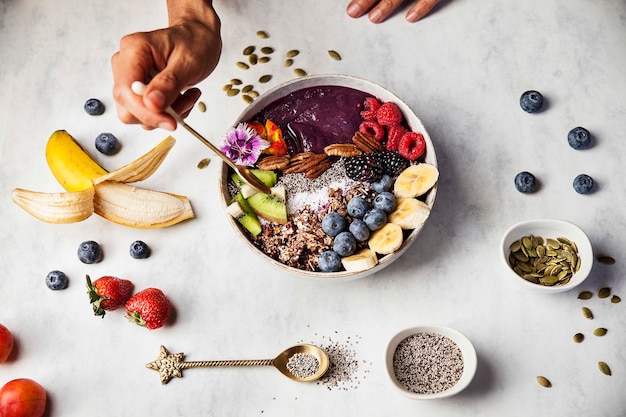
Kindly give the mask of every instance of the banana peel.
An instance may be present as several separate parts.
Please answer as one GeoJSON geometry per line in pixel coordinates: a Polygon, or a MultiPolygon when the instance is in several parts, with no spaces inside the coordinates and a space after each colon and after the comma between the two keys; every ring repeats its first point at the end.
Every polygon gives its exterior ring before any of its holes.
{"type": "Polygon", "coordinates": [[[40,220],[51,223],[71,223],[84,220],[95,213],[108,220],[126,226],[138,228],[157,228],[166,227],[194,217],[194,212],[187,197],[174,194],[136,187],[126,184],[142,181],[150,177],[160,166],[176,142],[170,135],[145,154],[116,170],[109,172],[100,166],[66,130],[57,130],[50,137],[46,146],[46,158],[53,175],[67,191],[58,193],[45,193],[17,188],[12,191],[12,200],[27,212],[40,220]]]}

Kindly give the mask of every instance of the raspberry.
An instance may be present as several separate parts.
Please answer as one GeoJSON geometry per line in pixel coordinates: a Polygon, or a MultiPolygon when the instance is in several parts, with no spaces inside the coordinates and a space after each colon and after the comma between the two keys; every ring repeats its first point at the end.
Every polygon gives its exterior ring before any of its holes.
{"type": "Polygon", "coordinates": [[[400,141],[398,151],[400,155],[411,161],[413,161],[417,159],[425,153],[426,144],[423,135],[415,132],[408,132],[403,135],[400,141]]]}
{"type": "Polygon", "coordinates": [[[400,124],[399,124],[389,128],[388,133],[387,141],[385,145],[386,149],[393,151],[397,151],[400,140],[404,134],[408,132],[406,128],[400,124]]]}
{"type": "Polygon", "coordinates": [[[380,102],[376,98],[372,97],[365,98],[364,106],[364,110],[360,112],[362,119],[366,121],[376,121],[376,113],[380,106],[380,102]]]}
{"type": "Polygon", "coordinates": [[[373,121],[365,121],[360,124],[359,129],[360,132],[367,134],[375,138],[379,142],[383,140],[385,136],[385,132],[383,127],[377,123],[373,121]]]}
{"type": "Polygon", "coordinates": [[[391,102],[384,102],[379,108],[376,113],[376,118],[379,124],[383,126],[394,126],[400,124],[402,120],[402,114],[399,108],[395,103],[391,102]]]}

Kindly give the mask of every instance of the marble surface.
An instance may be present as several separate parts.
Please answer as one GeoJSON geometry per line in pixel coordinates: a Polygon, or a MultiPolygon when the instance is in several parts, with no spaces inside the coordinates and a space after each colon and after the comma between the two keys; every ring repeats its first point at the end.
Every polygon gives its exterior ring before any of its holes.
{"type": "MultiPolygon", "coordinates": [[[[352,282],[328,283],[290,277],[242,251],[244,247],[229,227],[217,196],[218,160],[202,171],[195,165],[210,153],[181,129],[173,134],[179,140],[159,171],[144,185],[190,196],[197,219],[162,230],[138,230],[112,224],[97,216],[73,225],[51,225],[37,221],[12,203],[9,192],[16,187],[45,191],[61,191],[45,163],[45,140],[55,129],[66,129],[91,151],[96,134],[113,131],[123,142],[122,152],[112,157],[96,156],[105,168],[114,169],[148,150],[168,134],[119,123],[114,108],[109,60],[124,33],[160,27],[167,22],[164,2],[137,0],[131,2],[2,0],[0,6],[0,194],[2,249],[0,253],[0,320],[16,337],[16,352],[0,369],[0,384],[21,376],[35,379],[48,390],[48,416],[84,416],[96,409],[111,415],[228,416],[342,415],[533,416],[573,415],[622,416],[626,413],[626,305],[596,298],[578,301],[576,291],[545,296],[521,290],[505,280],[498,259],[499,238],[511,224],[525,219],[553,217],[574,221],[590,235],[595,251],[616,257],[615,266],[596,264],[584,288],[593,291],[604,286],[626,298],[624,191],[623,167],[626,151],[622,145],[626,115],[626,5],[625,1],[541,0],[445,0],[419,24],[407,24],[401,12],[380,26],[345,16],[345,1],[215,1],[223,22],[224,49],[220,66],[201,86],[207,112],[193,111],[188,122],[216,141],[245,107],[242,99],[227,97],[220,88],[233,77],[254,81],[262,72],[243,73],[234,66],[245,46],[262,43],[254,36],[257,29],[267,29],[277,57],[293,47],[302,51],[296,62],[310,73],[344,73],[365,77],[394,91],[418,112],[437,148],[441,177],[435,210],[418,240],[397,262],[376,275],[352,282]],[[384,354],[387,341],[401,329],[425,323],[440,323],[461,331],[473,341],[479,357],[475,379],[463,393],[449,399],[429,402],[411,401],[394,391],[385,374],[384,354]],[[191,370],[164,386],[144,365],[156,358],[161,344],[191,360],[267,358],[300,341],[324,344],[331,340],[352,346],[359,366],[353,382],[337,388],[292,382],[271,368],[191,370]],[[84,276],[116,275],[133,280],[137,289],[160,286],[175,304],[175,317],[167,327],[151,332],[129,324],[118,310],[99,320],[92,315],[83,284],[84,276]],[[542,91],[550,104],[543,113],[531,115],[521,111],[517,99],[527,88],[542,91]],[[105,260],[95,265],[82,265],[75,256],[79,242],[92,239],[101,243],[105,260]],[[566,132],[578,125],[587,127],[595,137],[593,148],[576,152],[567,145],[566,132]],[[521,170],[533,171],[542,184],[539,193],[520,195],[512,179],[521,170]],[[583,172],[595,177],[598,192],[583,197],[572,190],[572,178],[583,172]],[[66,290],[52,293],[43,282],[52,269],[64,270],[72,280],[66,290]],[[131,260],[128,247],[136,239],[146,240],[154,251],[149,260],[131,260]],[[88,97],[100,97],[108,107],[103,117],[89,117],[81,108],[88,97]],[[606,361],[614,372],[609,378],[598,372],[596,361],[606,361]],[[534,379],[538,375],[549,377],[554,387],[544,390],[534,379]],[[592,337],[593,328],[608,327],[607,337],[592,337]],[[327,49],[340,51],[343,61],[328,59],[327,49]],[[583,319],[581,306],[592,308],[595,319],[583,319]],[[576,331],[588,336],[581,345],[571,342],[576,331]]],[[[274,77],[260,92],[294,76],[277,58],[265,67],[274,77]]]]}

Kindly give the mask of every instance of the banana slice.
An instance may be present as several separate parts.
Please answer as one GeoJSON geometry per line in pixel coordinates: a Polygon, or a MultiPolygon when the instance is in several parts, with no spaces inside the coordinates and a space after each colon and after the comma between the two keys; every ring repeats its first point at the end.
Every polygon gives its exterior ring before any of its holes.
{"type": "Polygon", "coordinates": [[[142,181],[150,177],[160,166],[176,142],[173,137],[168,136],[151,150],[128,164],[109,173],[96,178],[92,181],[96,184],[109,180],[127,183],[132,183],[142,181]]]}
{"type": "Polygon", "coordinates": [[[373,250],[365,248],[354,254],[350,256],[345,257],[341,259],[344,269],[349,272],[356,272],[363,271],[369,269],[373,267],[378,263],[378,259],[376,254],[373,250]]]}
{"type": "Polygon", "coordinates": [[[386,223],[382,228],[375,231],[371,234],[368,243],[370,249],[379,254],[386,255],[394,252],[400,248],[403,242],[403,233],[402,229],[399,225],[392,223],[386,223]]]}
{"type": "Polygon", "coordinates": [[[12,198],[15,203],[37,219],[50,223],[62,224],[79,222],[89,217],[93,214],[94,210],[93,197],[94,199],[94,188],[92,187],[81,191],[48,193],[33,191],[17,188],[12,191],[12,198]]]}
{"type": "Polygon", "coordinates": [[[94,210],[97,214],[113,222],[130,227],[141,228],[157,228],[166,227],[194,217],[193,211],[189,200],[183,196],[135,187],[127,184],[114,181],[106,181],[95,185],[94,210]]]}
{"type": "Polygon", "coordinates": [[[430,215],[430,210],[429,206],[420,200],[413,198],[402,198],[398,200],[396,208],[388,217],[388,222],[395,223],[405,230],[411,230],[422,226],[430,215]]]}
{"type": "Polygon", "coordinates": [[[402,198],[417,197],[423,195],[434,186],[438,179],[439,173],[437,168],[433,165],[425,163],[420,163],[418,164],[409,166],[399,175],[394,184],[394,193],[397,198],[402,198]]]}
{"type": "Polygon", "coordinates": [[[80,191],[93,187],[92,180],[107,174],[107,171],[98,164],[80,145],[66,130],[56,130],[50,137],[47,142],[45,151],[47,162],[51,171],[60,184],[68,191],[80,191]]]}

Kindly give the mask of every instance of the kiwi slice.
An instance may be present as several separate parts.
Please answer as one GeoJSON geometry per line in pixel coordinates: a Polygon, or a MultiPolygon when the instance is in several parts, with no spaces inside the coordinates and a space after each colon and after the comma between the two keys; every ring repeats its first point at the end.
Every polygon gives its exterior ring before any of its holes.
{"type": "Polygon", "coordinates": [[[283,224],[288,222],[286,205],[284,199],[276,195],[263,193],[259,192],[249,197],[247,201],[250,206],[256,215],[271,222],[283,224]]]}
{"type": "Polygon", "coordinates": [[[248,230],[253,236],[257,236],[261,233],[262,229],[260,222],[257,216],[246,200],[243,196],[241,192],[238,192],[231,200],[230,204],[238,203],[243,213],[239,213],[235,216],[242,226],[248,230]]]}
{"type": "MultiPolygon", "coordinates": [[[[277,181],[277,174],[273,171],[257,169],[258,168],[253,168],[249,171],[260,180],[265,186],[271,187],[275,185],[277,181]]],[[[231,178],[237,187],[240,188],[245,183],[243,179],[237,174],[233,174],[231,178]]]]}

